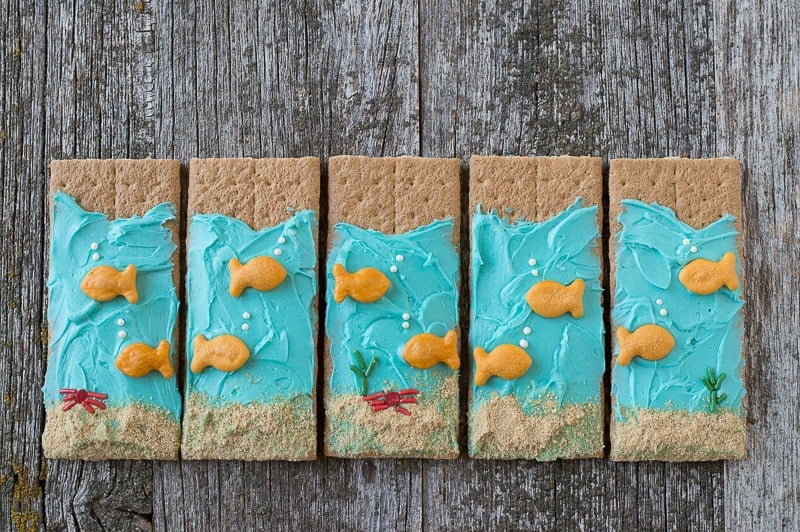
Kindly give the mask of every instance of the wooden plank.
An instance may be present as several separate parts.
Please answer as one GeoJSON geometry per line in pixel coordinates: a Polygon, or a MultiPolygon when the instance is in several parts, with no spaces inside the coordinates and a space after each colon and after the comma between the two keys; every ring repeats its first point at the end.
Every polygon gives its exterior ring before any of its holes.
{"type": "MultiPolygon", "coordinates": [[[[422,4],[422,147],[425,156],[457,156],[467,159],[471,153],[512,155],[597,154],[593,140],[602,126],[598,100],[591,82],[601,65],[598,14],[580,2],[556,1],[533,3],[525,2],[470,2],[467,7],[458,2],[426,2],[422,4]],[[591,38],[581,43],[583,32],[591,38]]],[[[524,461],[479,461],[462,459],[455,464],[426,463],[424,483],[425,521],[426,529],[471,528],[536,528],[546,526],[577,527],[591,511],[601,520],[609,513],[599,509],[607,498],[589,497],[590,486],[560,483],[561,463],[532,463],[524,461]],[[577,512],[576,500],[592,500],[587,512],[577,512]]],[[[594,477],[599,485],[607,484],[608,469],[601,460],[563,463],[574,472],[582,468],[586,477],[594,477]]],[[[464,283],[462,293],[463,346],[468,346],[468,285],[464,283]]],[[[468,215],[462,225],[462,248],[468,249],[468,215]]],[[[468,351],[462,349],[462,367],[469,367],[468,351]]],[[[463,371],[462,382],[465,397],[469,375],[463,371]]],[[[462,262],[462,275],[468,279],[469,263],[462,262]]],[[[464,175],[462,195],[466,195],[468,181],[464,175]]],[[[472,212],[473,207],[464,202],[464,209],[472,212]]]]}
{"type": "Polygon", "coordinates": [[[748,266],[743,288],[747,295],[746,330],[748,361],[746,372],[748,387],[748,457],[746,461],[725,463],[725,525],[732,530],[800,530],[800,453],[797,446],[797,436],[800,432],[800,397],[796,391],[800,378],[800,325],[796,317],[800,312],[800,298],[796,289],[787,290],[786,279],[796,279],[800,272],[797,259],[800,255],[800,183],[800,159],[797,155],[800,133],[797,117],[800,71],[796,52],[800,47],[800,11],[795,3],[753,7],[728,0],[713,2],[715,41],[715,71],[720,97],[716,100],[717,129],[716,139],[720,153],[736,157],[744,161],[743,190],[745,258],[748,266]]]}
{"type": "MultiPolygon", "coordinates": [[[[46,110],[45,150],[43,163],[56,158],[139,158],[155,156],[151,140],[155,134],[153,120],[142,120],[138,110],[148,107],[153,97],[153,85],[140,77],[154,58],[155,50],[150,41],[138,38],[132,25],[136,17],[129,16],[135,6],[123,2],[99,5],[76,1],[76,5],[58,4],[47,10],[47,48],[48,60],[43,83],[48,94],[53,95],[46,110]],[[111,41],[98,41],[101,34],[111,41]]],[[[141,528],[149,524],[152,502],[152,483],[153,462],[118,462],[94,464],[51,460],[47,462],[48,469],[44,492],[46,521],[49,527],[111,527],[128,524],[129,528],[141,528]]],[[[143,17],[149,16],[144,9],[137,12],[143,17]]]]}
{"type": "Polygon", "coordinates": [[[45,346],[41,325],[45,304],[42,283],[46,273],[43,257],[46,236],[43,229],[47,202],[44,177],[45,165],[42,160],[45,97],[43,71],[47,59],[45,48],[39,45],[45,37],[45,11],[42,6],[6,2],[0,9],[0,48],[4,52],[0,64],[0,227],[2,231],[0,243],[0,355],[4,370],[0,372],[0,395],[2,402],[0,413],[0,529],[34,530],[44,524],[42,512],[44,496],[41,481],[43,466],[39,441],[44,421],[41,388],[44,374],[45,346]]]}
{"type": "MultiPolygon", "coordinates": [[[[471,152],[544,154],[563,153],[591,154],[599,148],[633,156],[691,152],[696,156],[713,155],[714,124],[712,63],[705,52],[713,38],[706,5],[690,5],[685,10],[664,3],[622,4],[571,2],[550,2],[537,6],[486,3],[473,20],[457,3],[422,8],[422,24],[423,152],[427,156],[465,155],[471,152]],[[453,44],[454,14],[461,38],[453,44]]],[[[560,462],[550,475],[557,496],[539,501],[535,508],[506,505],[506,495],[497,496],[496,486],[490,486],[494,503],[508,512],[535,512],[544,519],[556,517],[568,527],[593,523],[619,527],[680,525],[688,514],[719,526],[719,505],[722,483],[719,464],[676,465],[667,470],[659,464],[609,464],[599,461],[560,462]],[[686,501],[677,485],[703,496],[686,501]],[[584,501],[590,501],[590,511],[576,511],[584,501]],[[587,483],[567,482],[571,479],[592,479],[587,483]]],[[[484,499],[471,490],[453,488],[470,479],[469,473],[445,471],[437,478],[428,468],[424,486],[450,485],[444,491],[471,494],[455,498],[456,509],[484,499]]],[[[426,492],[425,522],[433,528],[448,522],[449,511],[433,505],[437,493],[426,492]]],[[[537,473],[549,464],[527,465],[537,473]]],[[[476,520],[482,525],[497,523],[498,516],[494,520],[476,520]]]]}
{"type": "MultiPolygon", "coordinates": [[[[645,2],[639,5],[603,5],[602,17],[610,22],[604,38],[606,57],[603,79],[604,86],[611,88],[603,142],[609,149],[608,157],[646,157],[672,155],[688,155],[694,157],[715,156],[713,99],[715,92],[713,76],[709,75],[709,60],[705,51],[713,44],[713,29],[710,24],[707,6],[695,2],[683,9],[675,4],[645,2]]],[[[694,515],[697,526],[721,527],[719,508],[723,482],[720,463],[674,464],[639,463],[627,465],[614,464],[618,485],[634,484],[639,490],[623,490],[618,495],[624,517],[623,524],[658,528],[687,526],[683,516],[694,515]],[[685,491],[697,494],[697,498],[685,498],[685,491]],[[704,492],[700,488],[709,486],[716,488],[704,492]]],[[[613,238],[615,220],[611,219],[610,234],[613,238]]]]}
{"type": "Polygon", "coordinates": [[[500,523],[510,525],[555,521],[564,527],[720,529],[724,514],[729,529],[799,528],[796,445],[788,436],[800,432],[795,384],[800,378],[797,336],[798,295],[785,292],[779,280],[798,277],[789,265],[799,256],[796,175],[798,65],[797,6],[693,0],[676,3],[548,0],[531,7],[519,1],[464,5],[454,1],[419,5],[397,1],[367,6],[353,0],[333,6],[315,2],[276,2],[268,7],[157,2],[103,3],[76,0],[62,3],[0,3],[0,37],[5,58],[0,64],[0,171],[2,178],[0,292],[2,357],[17,364],[0,378],[5,407],[0,413],[0,527],[35,519],[51,528],[124,524],[160,528],[224,527],[239,512],[246,524],[272,522],[298,528],[309,525],[418,528],[430,528],[500,523]],[[752,310],[745,328],[759,343],[750,350],[750,458],[740,463],[657,465],[579,461],[548,465],[476,463],[462,459],[452,463],[323,460],[309,464],[257,464],[220,471],[221,464],[52,464],[46,481],[39,482],[42,411],[38,408],[45,355],[38,336],[44,313],[46,164],[51,158],[89,157],[294,156],[352,152],[376,156],[419,152],[426,156],[467,156],[471,153],[602,154],[613,156],[734,156],[745,161],[745,251],[751,274],[745,282],[752,310]],[[249,479],[227,486],[229,475],[249,479]]]}
{"type": "MultiPolygon", "coordinates": [[[[159,147],[186,161],[189,156],[212,157],[284,157],[338,153],[361,153],[377,156],[417,152],[418,144],[416,66],[417,57],[416,36],[416,7],[410,2],[375,4],[351,1],[330,5],[276,2],[268,9],[252,1],[238,10],[223,4],[158,6],[154,14],[159,68],[156,92],[160,97],[159,147]],[[180,44],[171,33],[192,36],[192,43],[180,44]]],[[[256,528],[270,521],[295,530],[322,526],[349,529],[395,525],[400,529],[420,528],[420,462],[322,459],[307,464],[219,462],[158,463],[154,465],[153,524],[156,529],[209,529],[256,528]]],[[[327,193],[323,190],[321,219],[324,231],[327,193]]]]}

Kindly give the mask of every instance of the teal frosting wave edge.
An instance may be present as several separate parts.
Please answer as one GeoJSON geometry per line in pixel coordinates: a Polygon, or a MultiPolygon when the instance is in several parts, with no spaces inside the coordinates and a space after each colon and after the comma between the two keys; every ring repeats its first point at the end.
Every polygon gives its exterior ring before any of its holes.
{"type": "Polygon", "coordinates": [[[377,362],[369,381],[368,393],[417,387],[421,403],[427,394],[435,392],[444,378],[455,373],[441,362],[428,370],[415,369],[402,359],[402,348],[415,335],[426,331],[441,337],[458,325],[458,293],[459,257],[452,242],[454,223],[453,218],[446,218],[402,234],[390,235],[344,223],[334,226],[334,244],[327,261],[326,329],[330,344],[332,367],[329,384],[331,395],[359,394],[359,385],[349,365],[354,364],[353,351],[360,350],[367,364],[374,356],[377,362]],[[376,268],[390,279],[391,286],[386,294],[376,302],[367,304],[347,298],[340,304],[333,301],[334,280],[331,272],[335,263],[342,264],[350,273],[366,267],[376,268]],[[408,329],[403,328],[403,321],[408,321],[408,329]],[[407,320],[402,319],[405,312],[409,315],[407,320]]]}
{"type": "MultiPolygon", "coordinates": [[[[140,341],[154,347],[162,340],[172,341],[179,304],[172,278],[174,245],[171,230],[162,224],[175,218],[175,206],[169,203],[158,204],[142,216],[109,220],[105,214],[83,210],[69,194],[59,192],[54,195],[52,217],[48,320],[50,329],[49,356],[43,391],[48,408],[62,402],[61,388],[73,388],[108,394],[107,406],[122,406],[137,403],[165,409],[176,418],[180,418],[181,402],[174,377],[165,380],[157,371],[139,378],[130,378],[115,367],[115,359],[124,346],[140,341]],[[96,302],[82,292],[80,285],[86,274],[96,266],[108,265],[121,270],[130,264],[137,266],[138,303],[130,305],[122,296],[105,303],[96,302]]],[[[174,345],[170,349],[174,368],[174,345]]]]}
{"type": "MultiPolygon", "coordinates": [[[[479,207],[473,217],[471,239],[471,323],[470,332],[471,352],[478,346],[490,351],[501,344],[519,345],[524,340],[529,345],[525,350],[534,362],[520,379],[508,381],[495,376],[482,386],[472,385],[472,410],[476,412],[490,397],[512,395],[518,399],[526,415],[535,415],[538,399],[554,398],[561,404],[599,402],[602,377],[605,368],[600,276],[601,268],[598,246],[597,206],[583,207],[583,198],[578,198],[570,207],[548,220],[537,223],[522,220],[513,224],[493,212],[483,213],[479,207]],[[526,293],[534,284],[549,279],[567,285],[578,278],[586,282],[583,299],[584,315],[577,319],[568,314],[555,318],[545,318],[534,313],[525,300],[526,293]]],[[[471,357],[474,375],[474,357],[471,357]]]]}
{"type": "Polygon", "coordinates": [[[255,231],[242,221],[219,214],[199,214],[192,216],[189,232],[187,288],[188,300],[186,380],[188,393],[201,392],[214,404],[261,402],[266,403],[292,399],[301,396],[311,396],[314,386],[316,352],[315,348],[317,317],[316,306],[317,284],[317,220],[315,211],[305,210],[297,212],[279,225],[255,231]],[[231,334],[242,340],[250,351],[250,357],[241,368],[233,372],[224,372],[209,366],[197,375],[190,370],[194,339],[199,333],[211,338],[223,334],[231,334]],[[238,258],[243,264],[257,256],[269,256],[279,261],[287,271],[286,279],[275,289],[263,292],[248,288],[238,298],[229,295],[230,275],[228,264],[232,258],[238,258]]]}
{"type": "Polygon", "coordinates": [[[717,261],[729,250],[736,255],[737,273],[740,266],[734,217],[729,215],[701,229],[695,229],[679,220],[672,210],[654,203],[647,204],[637,200],[622,200],[623,209],[619,217],[622,227],[617,236],[615,305],[612,314],[615,329],[620,326],[633,330],[643,325],[653,323],[665,328],[675,337],[675,347],[664,359],[654,362],[635,357],[628,366],[615,365],[611,390],[615,397],[615,417],[624,420],[624,412],[644,408],[671,410],[708,411],[710,394],[701,380],[712,367],[717,375],[728,374],[719,393],[728,395],[722,406],[740,412],[745,392],[741,375],[743,362],[741,354],[743,328],[741,288],[732,291],[724,287],[709,296],[690,293],[678,279],[679,271],[691,260],[702,258],[717,261]]]}

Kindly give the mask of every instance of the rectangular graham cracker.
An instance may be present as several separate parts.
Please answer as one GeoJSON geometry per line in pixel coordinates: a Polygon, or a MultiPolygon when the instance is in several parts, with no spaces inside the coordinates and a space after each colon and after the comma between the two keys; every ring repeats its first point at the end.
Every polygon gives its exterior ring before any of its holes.
{"type": "Polygon", "coordinates": [[[692,461],[744,458],[746,433],[743,343],[743,315],[741,257],[742,206],[740,192],[741,167],[737,160],[724,158],[701,160],[671,158],[634,160],[617,158],[610,162],[609,186],[611,227],[610,259],[613,291],[612,332],[614,347],[612,366],[611,459],[616,460],[692,461]],[[725,267],[718,263],[729,251],[732,258],[725,267]]]}
{"type": "Polygon", "coordinates": [[[187,363],[182,455],[185,459],[287,460],[312,460],[316,458],[316,385],[318,219],[320,187],[320,164],[315,156],[295,159],[192,159],[190,166],[188,209],[191,216],[187,237],[187,363]]]}
{"type": "Polygon", "coordinates": [[[122,459],[177,459],[180,439],[181,401],[175,378],[178,299],[180,291],[180,272],[177,266],[180,210],[180,161],[169,160],[55,160],[50,164],[51,248],[49,287],[49,352],[44,394],[47,417],[43,438],[44,453],[47,458],[95,460],[122,459]],[[130,265],[136,266],[135,278],[118,275],[130,265]]]}
{"type": "Polygon", "coordinates": [[[470,358],[472,365],[469,414],[469,454],[475,458],[552,460],[562,458],[602,457],[603,453],[603,375],[605,367],[601,277],[602,271],[602,159],[591,157],[528,157],[472,156],[470,160],[471,272],[470,358]]]}
{"type": "Polygon", "coordinates": [[[325,454],[340,457],[406,457],[455,458],[459,455],[458,440],[458,333],[460,160],[404,157],[378,158],[339,156],[330,159],[328,169],[329,224],[326,302],[325,391],[325,454]]]}

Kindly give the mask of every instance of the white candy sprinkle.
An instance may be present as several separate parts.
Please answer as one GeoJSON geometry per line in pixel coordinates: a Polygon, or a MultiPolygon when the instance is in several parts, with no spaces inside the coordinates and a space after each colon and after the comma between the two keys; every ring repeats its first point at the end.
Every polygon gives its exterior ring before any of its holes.
{"type": "Polygon", "coordinates": [[[409,320],[410,318],[410,314],[408,313],[403,313],[402,315],[402,319],[405,320],[409,320]]]}
{"type": "Polygon", "coordinates": [[[533,269],[531,272],[532,275],[536,277],[540,276],[539,275],[539,270],[537,269],[533,269]]]}
{"type": "Polygon", "coordinates": [[[397,266],[393,265],[390,268],[390,272],[395,273],[397,273],[398,269],[397,266]]]}
{"type": "Polygon", "coordinates": [[[684,246],[685,245],[689,245],[690,244],[690,240],[688,238],[684,238],[682,242],[684,246]]]}
{"type": "Polygon", "coordinates": [[[519,344],[523,349],[528,347],[528,341],[524,339],[523,339],[521,340],[520,340],[519,344]]]}
{"type": "Polygon", "coordinates": [[[659,299],[656,300],[656,304],[658,305],[662,305],[663,304],[663,300],[659,298],[659,299]]]}
{"type": "Polygon", "coordinates": [[[523,328],[523,332],[526,336],[527,335],[531,334],[532,331],[530,327],[527,326],[523,328]]]}
{"type": "Polygon", "coordinates": [[[530,266],[534,266],[538,263],[537,262],[535,258],[530,258],[532,259],[529,259],[528,263],[530,266]]]}
{"type": "Polygon", "coordinates": [[[123,330],[118,332],[118,337],[121,338],[125,338],[127,335],[127,333],[123,330]]]}
{"type": "Polygon", "coordinates": [[[285,244],[286,242],[286,241],[285,237],[282,236],[278,238],[278,244],[285,244]]]}
{"type": "Polygon", "coordinates": [[[243,312],[242,317],[246,320],[251,318],[251,314],[248,312],[243,312]]]}
{"type": "Polygon", "coordinates": [[[92,242],[90,246],[90,247],[92,250],[96,250],[100,247],[99,246],[97,242],[92,242]]]}
{"type": "Polygon", "coordinates": [[[121,327],[125,325],[126,323],[124,319],[121,318],[117,320],[117,325],[121,327]]]}
{"type": "Polygon", "coordinates": [[[245,323],[241,325],[242,330],[245,331],[249,330],[249,324],[245,323]]]}
{"type": "Polygon", "coordinates": [[[92,258],[93,261],[98,261],[100,259],[100,255],[98,253],[94,253],[91,258],[92,258]]]}
{"type": "Polygon", "coordinates": [[[398,254],[395,258],[396,261],[399,262],[403,262],[404,260],[404,256],[400,254],[398,254]]]}
{"type": "Polygon", "coordinates": [[[666,316],[668,313],[667,309],[663,308],[660,311],[660,315],[662,316],[666,316]]]}
{"type": "Polygon", "coordinates": [[[405,321],[404,321],[402,325],[402,326],[404,329],[408,329],[410,326],[409,322],[405,321]]]}
{"type": "Polygon", "coordinates": [[[699,249],[695,246],[691,246],[690,248],[690,252],[692,253],[696,253],[698,250],[699,249]]]}
{"type": "Polygon", "coordinates": [[[276,249],[275,248],[274,253],[276,256],[280,256],[282,254],[282,250],[280,249],[276,249]]]}

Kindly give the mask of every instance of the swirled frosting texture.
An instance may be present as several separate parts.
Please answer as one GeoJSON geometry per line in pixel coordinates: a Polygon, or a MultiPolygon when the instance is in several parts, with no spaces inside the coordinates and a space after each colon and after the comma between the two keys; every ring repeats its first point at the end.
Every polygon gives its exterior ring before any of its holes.
{"type": "Polygon", "coordinates": [[[335,242],[328,259],[326,327],[333,367],[330,377],[330,394],[359,394],[358,382],[350,368],[354,351],[359,349],[367,363],[375,356],[378,361],[369,378],[368,393],[409,388],[420,389],[420,402],[424,402],[427,394],[435,391],[445,376],[454,372],[442,363],[426,370],[415,369],[404,361],[401,354],[405,344],[416,334],[427,332],[442,336],[457,326],[458,284],[459,258],[452,243],[453,219],[447,218],[402,234],[390,235],[344,223],[335,225],[335,242]],[[385,295],[374,303],[360,303],[348,297],[341,304],[333,300],[334,282],[332,274],[333,265],[339,263],[351,272],[367,267],[377,268],[390,279],[391,285],[385,295]],[[402,326],[405,320],[409,325],[407,329],[402,326]]]}
{"type": "Polygon", "coordinates": [[[192,216],[189,232],[187,287],[188,300],[187,347],[187,393],[202,392],[212,404],[272,402],[311,394],[314,389],[317,279],[315,270],[317,259],[316,248],[317,220],[314,211],[299,211],[282,224],[256,231],[240,220],[218,214],[199,214],[192,216]],[[224,372],[209,366],[196,375],[190,369],[194,339],[199,333],[209,338],[225,334],[234,335],[243,341],[250,351],[250,358],[235,372],[224,372]],[[269,292],[247,288],[238,298],[229,294],[231,277],[228,263],[235,257],[243,264],[258,256],[269,256],[279,261],[287,271],[287,276],[279,286],[269,292]]]}
{"type": "Polygon", "coordinates": [[[655,204],[648,204],[635,200],[622,200],[623,210],[619,217],[622,227],[617,236],[615,304],[612,315],[615,328],[621,326],[629,330],[653,323],[666,328],[675,339],[675,346],[665,358],[654,362],[635,357],[628,366],[615,365],[612,385],[617,419],[623,419],[623,410],[641,408],[708,411],[708,391],[701,380],[709,368],[714,368],[716,374],[728,373],[719,393],[726,393],[728,398],[722,406],[740,411],[743,396],[741,344],[743,328],[741,310],[743,304],[740,289],[732,291],[724,287],[710,295],[694,295],[682,285],[678,277],[680,270],[693,259],[706,258],[717,262],[727,251],[735,253],[738,268],[737,232],[733,224],[734,218],[728,215],[704,228],[695,229],[679,220],[671,209],[655,204]]]}
{"type": "Polygon", "coordinates": [[[59,192],[54,196],[52,220],[48,318],[50,330],[49,356],[44,388],[45,403],[49,407],[61,402],[60,388],[73,388],[109,394],[105,405],[122,406],[137,403],[163,408],[178,419],[181,411],[181,401],[174,376],[166,380],[156,371],[139,378],[128,377],[115,367],[115,361],[122,348],[139,341],[155,347],[162,339],[173,343],[173,332],[179,305],[172,277],[174,245],[171,231],[162,224],[175,218],[175,207],[168,203],[159,204],[143,215],[109,221],[105,214],[85,211],[67,193],[59,192]],[[139,301],[132,305],[121,296],[103,304],[90,299],[80,288],[81,281],[95,266],[108,265],[121,270],[130,264],[136,265],[139,301]]]}
{"type": "MultiPolygon", "coordinates": [[[[546,397],[555,398],[561,406],[570,403],[598,402],[605,363],[600,278],[601,269],[598,244],[597,206],[583,207],[583,200],[579,197],[575,203],[554,217],[539,223],[522,221],[512,224],[495,213],[482,213],[479,206],[472,223],[470,351],[479,346],[489,351],[502,344],[527,345],[525,349],[532,359],[532,366],[518,380],[507,380],[492,376],[484,386],[473,386],[473,410],[493,396],[515,395],[527,416],[534,414],[537,400],[546,397]],[[534,284],[549,279],[567,285],[578,278],[586,282],[583,298],[584,314],[579,320],[566,313],[558,318],[545,318],[533,312],[526,302],[525,295],[534,284]]],[[[475,371],[474,357],[470,358],[475,371]]]]}

